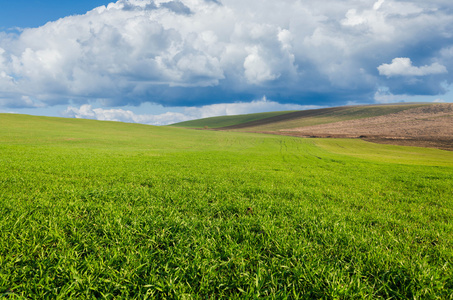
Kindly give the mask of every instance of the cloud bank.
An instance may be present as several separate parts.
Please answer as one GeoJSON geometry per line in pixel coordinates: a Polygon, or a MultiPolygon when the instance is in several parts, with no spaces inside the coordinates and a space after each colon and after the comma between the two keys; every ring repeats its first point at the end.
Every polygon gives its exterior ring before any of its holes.
{"type": "MultiPolygon", "coordinates": [[[[329,105],[340,105],[349,101],[372,102],[379,89],[386,88],[390,94],[421,95],[442,95],[452,82],[453,52],[453,7],[448,0],[421,1],[381,0],[309,1],[287,0],[276,1],[270,0],[119,0],[118,2],[96,8],[83,15],[69,16],[37,28],[28,28],[18,34],[0,33],[0,105],[4,107],[29,107],[59,105],[64,104],[78,107],[98,101],[106,107],[141,104],[147,102],[168,106],[204,106],[240,102],[250,102],[264,95],[278,103],[329,105]]],[[[116,114],[115,110],[105,109],[102,113],[116,114]]],[[[97,117],[102,114],[91,109],[97,117]]]]}
{"type": "Polygon", "coordinates": [[[269,101],[264,96],[262,99],[249,102],[242,102],[223,104],[216,104],[199,107],[187,107],[181,112],[167,112],[159,115],[145,114],[136,114],[130,110],[120,109],[113,109],[95,108],[91,105],[85,104],[79,107],[69,106],[64,113],[64,116],[75,118],[79,118],[101,120],[116,121],[132,123],[139,123],[151,125],[166,125],[191,120],[218,116],[246,114],[273,111],[301,110],[321,108],[319,106],[311,105],[306,106],[291,104],[281,104],[273,101],[269,101]]]}

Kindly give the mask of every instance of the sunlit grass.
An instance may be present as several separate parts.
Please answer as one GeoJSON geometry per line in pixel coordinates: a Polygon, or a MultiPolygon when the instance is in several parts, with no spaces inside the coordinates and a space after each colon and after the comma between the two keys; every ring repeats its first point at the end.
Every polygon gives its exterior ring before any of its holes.
{"type": "Polygon", "coordinates": [[[316,139],[315,144],[332,153],[342,154],[359,158],[380,162],[386,162],[400,164],[422,165],[433,166],[453,166],[453,152],[451,151],[441,150],[429,148],[411,147],[403,147],[392,145],[384,145],[368,142],[358,139],[316,139]]]}
{"type": "Polygon", "coordinates": [[[222,299],[282,298],[449,299],[453,294],[453,240],[452,163],[451,152],[371,144],[356,140],[323,140],[224,132],[200,131],[117,123],[7,115],[0,115],[0,238],[0,295],[13,298],[135,298],[222,299]]]}

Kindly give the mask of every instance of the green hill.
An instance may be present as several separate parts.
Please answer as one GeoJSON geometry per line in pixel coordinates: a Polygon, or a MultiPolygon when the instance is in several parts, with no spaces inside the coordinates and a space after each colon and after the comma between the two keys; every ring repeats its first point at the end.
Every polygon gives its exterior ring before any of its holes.
{"type": "Polygon", "coordinates": [[[360,299],[449,299],[453,293],[453,152],[433,149],[374,144],[358,139],[308,139],[264,134],[151,126],[127,123],[0,114],[0,275],[0,298],[13,299],[360,299]]]}
{"type": "Polygon", "coordinates": [[[425,105],[427,104],[405,104],[401,105],[380,105],[358,106],[348,106],[309,110],[300,111],[272,117],[251,122],[247,122],[231,126],[220,128],[226,130],[264,131],[275,131],[283,129],[316,125],[358,119],[380,116],[399,112],[405,110],[425,105]]]}
{"type": "Polygon", "coordinates": [[[394,113],[429,104],[395,104],[393,105],[348,106],[308,110],[298,111],[265,113],[235,116],[229,116],[215,117],[184,122],[171,125],[177,127],[204,128],[214,128],[222,130],[259,131],[274,131],[284,129],[331,123],[342,121],[358,119],[379,116],[394,113]]]}
{"type": "Polygon", "coordinates": [[[240,115],[227,116],[213,117],[194,120],[177,123],[169,125],[175,127],[200,128],[217,128],[237,125],[255,121],[263,119],[267,119],[272,117],[286,114],[293,111],[284,111],[280,112],[271,112],[250,114],[240,115]]]}

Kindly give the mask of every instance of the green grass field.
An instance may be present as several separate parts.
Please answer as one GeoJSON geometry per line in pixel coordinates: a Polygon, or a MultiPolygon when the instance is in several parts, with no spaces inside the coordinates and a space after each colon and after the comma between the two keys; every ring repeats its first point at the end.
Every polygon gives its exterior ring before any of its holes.
{"type": "Polygon", "coordinates": [[[283,136],[196,130],[83,120],[0,114],[0,298],[13,299],[95,299],[268,299],[453,299],[453,152],[431,149],[371,144],[360,140],[303,139],[283,136]]]}

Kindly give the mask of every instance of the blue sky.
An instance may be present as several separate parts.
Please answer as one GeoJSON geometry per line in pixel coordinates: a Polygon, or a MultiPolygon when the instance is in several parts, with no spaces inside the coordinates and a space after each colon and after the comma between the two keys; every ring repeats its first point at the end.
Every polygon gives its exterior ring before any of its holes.
{"type": "Polygon", "coordinates": [[[408,102],[453,102],[452,84],[453,76],[453,5],[450,0],[423,1],[383,0],[306,1],[294,0],[121,0],[117,2],[99,1],[33,1],[18,0],[2,3],[0,14],[0,112],[8,112],[134,122],[159,125],[196,118],[277,110],[306,109],[339,105],[408,102]]]}
{"type": "Polygon", "coordinates": [[[80,0],[76,1],[42,0],[18,0],[10,1],[2,0],[0,14],[0,29],[5,30],[17,28],[36,27],[41,26],[50,21],[54,21],[71,15],[80,14],[84,14],[88,11],[98,6],[107,5],[111,2],[107,0],[80,0]]]}

